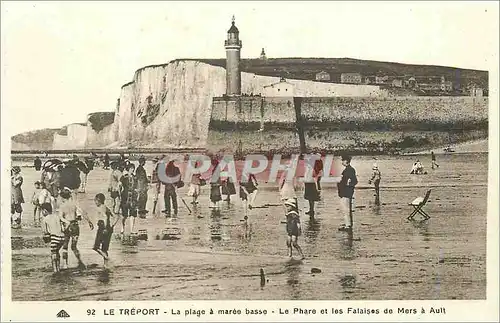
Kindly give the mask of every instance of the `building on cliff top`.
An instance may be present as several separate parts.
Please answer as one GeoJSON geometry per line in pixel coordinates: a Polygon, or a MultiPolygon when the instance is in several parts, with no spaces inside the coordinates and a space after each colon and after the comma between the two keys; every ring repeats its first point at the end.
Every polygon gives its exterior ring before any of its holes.
{"type": "Polygon", "coordinates": [[[317,73],[315,77],[316,80],[319,81],[330,81],[331,78],[329,73],[325,72],[326,71],[322,71],[318,73],[317,73]]]}
{"type": "Polygon", "coordinates": [[[263,87],[263,96],[268,97],[293,97],[294,95],[294,85],[288,82],[287,82],[285,78],[281,78],[280,81],[263,87]]]}
{"type": "Polygon", "coordinates": [[[361,84],[362,80],[362,77],[360,73],[342,73],[341,76],[341,83],[348,84],[361,84]]]}

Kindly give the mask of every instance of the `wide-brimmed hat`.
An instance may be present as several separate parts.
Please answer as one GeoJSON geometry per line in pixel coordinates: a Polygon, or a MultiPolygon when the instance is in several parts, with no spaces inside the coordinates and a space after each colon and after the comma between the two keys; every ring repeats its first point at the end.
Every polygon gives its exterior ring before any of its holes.
{"type": "Polygon", "coordinates": [[[350,162],[351,162],[352,157],[349,155],[344,154],[344,155],[341,156],[341,160],[344,161],[344,160],[350,162]]]}
{"type": "Polygon", "coordinates": [[[284,204],[289,206],[296,207],[297,207],[297,203],[296,199],[292,198],[288,199],[287,199],[284,204]]]}
{"type": "Polygon", "coordinates": [[[151,160],[154,162],[158,162],[159,160],[159,158],[157,157],[155,157],[151,160]]]}
{"type": "Polygon", "coordinates": [[[287,215],[290,215],[299,216],[299,213],[297,211],[293,210],[292,210],[288,212],[287,211],[287,215]]]}
{"type": "Polygon", "coordinates": [[[18,166],[14,166],[13,168],[12,166],[12,171],[15,173],[19,173],[21,170],[22,169],[18,166]]]}

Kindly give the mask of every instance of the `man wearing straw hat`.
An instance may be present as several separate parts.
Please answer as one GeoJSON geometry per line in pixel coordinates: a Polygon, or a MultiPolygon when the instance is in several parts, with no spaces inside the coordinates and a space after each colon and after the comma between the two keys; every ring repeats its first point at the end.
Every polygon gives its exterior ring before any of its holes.
{"type": "Polygon", "coordinates": [[[375,192],[375,204],[380,204],[379,195],[379,187],[381,179],[381,174],[377,164],[378,163],[374,163],[372,168],[373,172],[372,176],[368,183],[371,184],[373,183],[374,184],[375,192]]]}

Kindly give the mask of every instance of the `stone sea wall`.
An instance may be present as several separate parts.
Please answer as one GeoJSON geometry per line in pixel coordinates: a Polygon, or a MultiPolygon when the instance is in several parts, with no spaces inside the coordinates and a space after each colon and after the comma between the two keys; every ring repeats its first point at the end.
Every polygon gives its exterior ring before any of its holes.
{"type": "Polygon", "coordinates": [[[293,98],[273,98],[243,97],[241,98],[216,98],[213,103],[208,146],[214,150],[236,151],[299,150],[299,141],[297,133],[299,119],[305,134],[305,140],[309,149],[347,150],[393,152],[412,147],[423,147],[486,138],[488,134],[488,98],[456,97],[398,97],[394,98],[340,97],[323,98],[319,97],[300,98],[301,103],[297,110],[293,98]]]}

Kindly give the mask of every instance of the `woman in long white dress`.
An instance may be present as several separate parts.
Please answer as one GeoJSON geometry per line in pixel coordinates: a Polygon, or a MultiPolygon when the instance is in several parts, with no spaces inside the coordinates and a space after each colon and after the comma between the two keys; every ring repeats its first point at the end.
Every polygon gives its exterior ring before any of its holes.
{"type": "Polygon", "coordinates": [[[286,166],[288,167],[282,172],[279,182],[279,188],[281,201],[286,212],[285,202],[290,199],[295,199],[298,208],[298,203],[297,199],[296,190],[297,185],[296,181],[295,174],[291,174],[288,177],[288,172],[291,170],[290,166],[286,166]]]}

